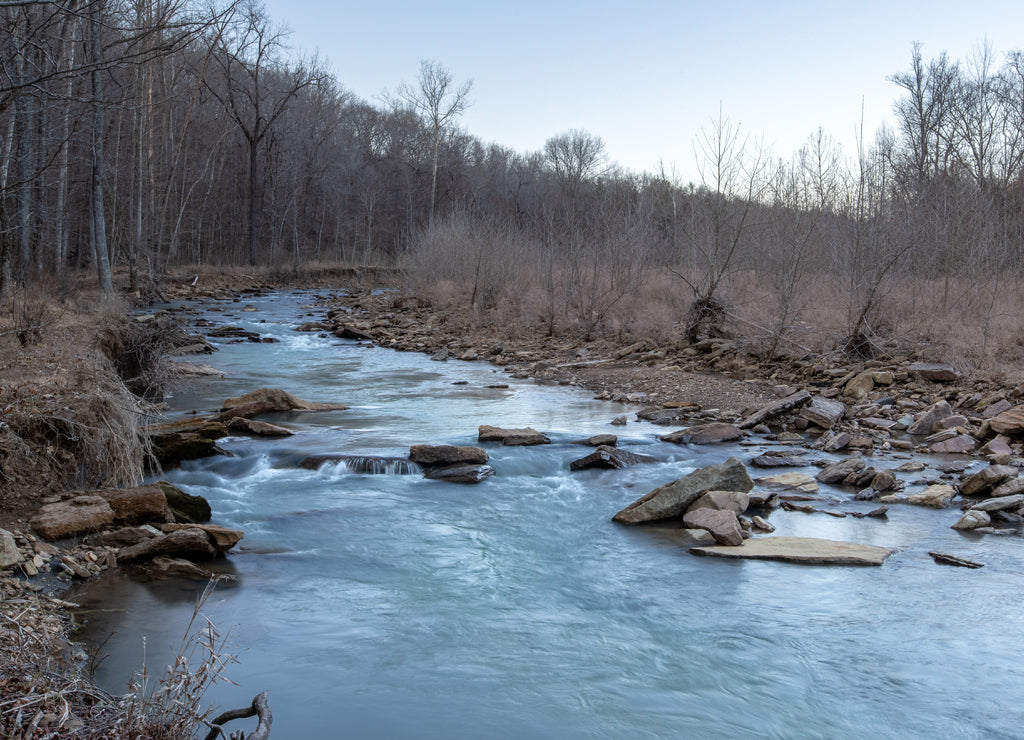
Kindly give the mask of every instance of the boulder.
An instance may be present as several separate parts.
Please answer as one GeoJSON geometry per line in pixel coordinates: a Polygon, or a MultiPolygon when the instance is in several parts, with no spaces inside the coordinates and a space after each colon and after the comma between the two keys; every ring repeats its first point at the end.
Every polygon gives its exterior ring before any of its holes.
{"type": "Polygon", "coordinates": [[[735,547],[743,544],[742,532],[735,511],[704,508],[698,509],[691,509],[684,514],[683,523],[685,527],[693,529],[704,529],[710,532],[718,544],[735,547]]]}
{"type": "Polygon", "coordinates": [[[741,547],[727,547],[719,546],[691,548],[690,553],[703,556],[763,560],[775,560],[800,564],[821,565],[849,565],[880,566],[893,551],[888,548],[815,538],[793,537],[760,537],[746,540],[741,547]]]}
{"type": "Polygon", "coordinates": [[[207,420],[184,420],[176,423],[147,426],[146,433],[150,439],[154,455],[160,464],[165,468],[176,466],[182,461],[215,455],[221,452],[215,441],[229,434],[223,423],[207,420]]]}
{"type": "Polygon", "coordinates": [[[829,484],[835,484],[842,483],[851,473],[855,473],[860,471],[866,467],[864,459],[858,456],[853,456],[827,467],[818,473],[816,478],[819,482],[829,484]]]}
{"type": "Polygon", "coordinates": [[[241,396],[227,399],[223,402],[221,412],[236,411],[254,404],[266,407],[267,410],[260,413],[299,411],[313,411],[346,410],[346,406],[339,404],[320,403],[305,401],[281,389],[261,388],[241,396]]]}
{"type": "Polygon", "coordinates": [[[1024,494],[1024,478],[1014,478],[1003,483],[991,492],[992,498],[1003,497],[1020,494],[1024,494]]]}
{"type": "Polygon", "coordinates": [[[736,440],[744,437],[744,432],[735,425],[721,422],[710,422],[689,427],[660,437],[662,441],[678,444],[710,444],[736,440]]]}
{"type": "Polygon", "coordinates": [[[372,341],[373,337],[372,335],[350,324],[344,324],[335,328],[332,333],[335,337],[360,341],[372,341]]]}
{"type": "Polygon", "coordinates": [[[148,568],[151,574],[158,579],[181,578],[200,581],[220,580],[221,578],[212,572],[184,559],[161,556],[157,556],[149,564],[148,568]]]}
{"type": "Polygon", "coordinates": [[[912,494],[908,496],[907,501],[912,504],[930,507],[940,509],[946,507],[952,499],[955,494],[955,490],[952,486],[943,484],[937,484],[929,486],[923,491],[912,494]]]}
{"type": "Polygon", "coordinates": [[[199,561],[211,559],[216,556],[217,552],[204,531],[194,528],[187,528],[142,541],[118,551],[117,556],[119,563],[135,563],[147,561],[159,556],[182,558],[193,561],[199,561]]]}
{"type": "Polygon", "coordinates": [[[4,529],[0,529],[0,569],[5,569],[22,562],[22,557],[12,533],[4,529]]]}
{"type": "Polygon", "coordinates": [[[204,497],[187,493],[166,481],[158,481],[155,485],[159,487],[163,493],[173,516],[176,522],[192,522],[197,523],[208,522],[212,516],[212,510],[209,503],[204,497]]]}
{"type": "Polygon", "coordinates": [[[441,480],[454,483],[474,484],[479,483],[495,474],[494,468],[489,465],[456,464],[444,466],[427,468],[424,473],[425,478],[436,480],[441,480]]]}
{"type": "Polygon", "coordinates": [[[999,465],[989,465],[966,479],[961,485],[960,491],[962,495],[975,497],[989,495],[1002,484],[1017,477],[1017,469],[1011,466],[999,465]]]}
{"type": "Polygon", "coordinates": [[[103,497],[94,495],[79,495],[69,500],[43,505],[30,519],[30,525],[43,539],[54,540],[77,536],[104,529],[113,523],[115,515],[110,505],[103,497]]]}
{"type": "Polygon", "coordinates": [[[699,410],[699,405],[696,409],[685,407],[678,407],[666,408],[662,406],[651,406],[640,410],[636,414],[638,420],[650,422],[657,425],[673,425],[683,422],[691,417],[695,410],[699,410]]]}
{"type": "Polygon", "coordinates": [[[776,527],[759,515],[756,515],[750,518],[753,527],[764,532],[770,533],[775,531],[776,527]]]}
{"type": "Polygon", "coordinates": [[[946,454],[965,454],[974,450],[978,445],[978,440],[971,435],[961,434],[945,440],[940,441],[930,445],[930,450],[935,453],[946,454]]]}
{"type": "Polygon", "coordinates": [[[600,446],[591,454],[570,463],[570,470],[575,471],[593,468],[620,469],[632,465],[657,462],[656,458],[650,456],[633,453],[610,446],[600,446]]]}
{"type": "Polygon", "coordinates": [[[579,440],[575,443],[587,446],[596,447],[604,446],[613,447],[617,446],[617,436],[613,434],[598,434],[585,439],[579,440]]]}
{"type": "Polygon", "coordinates": [[[844,396],[854,401],[861,401],[867,397],[874,387],[874,380],[871,372],[861,372],[849,380],[845,385],[843,391],[844,396]]]}
{"type": "Polygon", "coordinates": [[[173,517],[166,497],[161,487],[157,485],[146,485],[123,489],[103,489],[85,492],[85,495],[93,495],[103,497],[113,510],[115,517],[114,523],[132,525],[147,523],[171,522],[173,517]]]}
{"type": "Polygon", "coordinates": [[[692,503],[707,491],[722,490],[748,492],[754,485],[741,461],[735,457],[730,457],[726,462],[702,468],[650,492],[614,515],[613,521],[631,525],[643,522],[678,517],[685,513],[692,503]]]}
{"type": "Polygon", "coordinates": [[[731,511],[738,515],[743,514],[749,506],[749,497],[746,492],[726,491],[709,491],[696,500],[687,511],[692,511],[702,508],[731,511]]]}
{"type": "Polygon", "coordinates": [[[801,409],[798,416],[812,424],[826,430],[830,429],[842,418],[846,411],[846,406],[842,401],[815,396],[808,405],[801,409]]]}
{"type": "Polygon", "coordinates": [[[1019,436],[1024,434],[1024,405],[1019,405],[997,414],[989,420],[989,426],[993,432],[1010,436],[1019,436]]]}
{"type": "Polygon", "coordinates": [[[807,390],[802,390],[767,405],[740,421],[738,425],[739,429],[748,429],[801,407],[810,402],[811,396],[807,390]]]}
{"type": "Polygon", "coordinates": [[[923,436],[932,434],[938,426],[942,420],[952,415],[952,409],[947,401],[943,400],[937,402],[924,412],[917,417],[913,423],[907,428],[907,433],[914,436],[923,436]]]}
{"type": "Polygon", "coordinates": [[[809,464],[803,457],[785,454],[782,452],[776,452],[770,451],[750,459],[750,464],[755,467],[764,468],[787,467],[802,467],[809,464]]]}
{"type": "Polygon", "coordinates": [[[145,540],[160,536],[161,532],[150,526],[142,527],[123,527],[115,530],[89,535],[84,541],[91,545],[100,545],[119,549],[137,544],[145,540]]]}
{"type": "Polygon", "coordinates": [[[681,528],[673,530],[671,536],[673,543],[681,547],[708,546],[716,545],[717,541],[712,533],[702,528],[681,528]]]}
{"type": "Polygon", "coordinates": [[[437,445],[420,444],[411,446],[409,458],[412,462],[425,466],[448,466],[458,464],[472,464],[476,465],[488,463],[488,455],[482,448],[469,446],[437,445]]]}
{"type": "Polygon", "coordinates": [[[549,444],[551,440],[544,434],[530,427],[522,428],[504,428],[482,424],[478,429],[478,442],[500,442],[509,446],[524,446],[544,444],[549,444]]]}
{"type": "Polygon", "coordinates": [[[937,382],[951,382],[959,379],[959,373],[950,365],[942,363],[925,363],[921,362],[912,364],[908,369],[909,373],[922,379],[937,382]]]}
{"type": "Polygon", "coordinates": [[[875,491],[882,492],[895,490],[901,486],[900,482],[892,470],[887,469],[876,472],[870,483],[870,488],[875,491]]]}
{"type": "Polygon", "coordinates": [[[1024,494],[1016,494],[1012,495],[991,498],[981,502],[972,505],[969,510],[986,511],[984,512],[1004,511],[1008,509],[1015,509],[1024,506],[1024,494]]]}
{"type": "Polygon", "coordinates": [[[956,530],[967,531],[991,525],[991,519],[989,514],[984,511],[978,510],[967,510],[958,521],[950,527],[956,530]]]}

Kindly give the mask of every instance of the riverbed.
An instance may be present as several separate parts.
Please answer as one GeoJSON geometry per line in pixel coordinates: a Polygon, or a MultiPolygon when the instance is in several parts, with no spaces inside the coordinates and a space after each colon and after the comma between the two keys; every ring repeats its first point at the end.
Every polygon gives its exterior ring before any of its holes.
{"type": "MultiPolygon", "coordinates": [[[[169,400],[172,417],[217,408],[223,399],[265,386],[283,388],[306,400],[344,403],[348,410],[274,417],[296,435],[278,440],[229,437],[219,444],[232,455],[189,462],[164,477],[187,491],[210,499],[215,523],[244,530],[246,539],[219,567],[235,574],[238,583],[218,587],[204,612],[225,633],[239,661],[208,697],[223,708],[248,705],[255,693],[267,688],[275,718],[273,738],[849,738],[1020,737],[1024,680],[1015,645],[1023,623],[1024,551],[1017,538],[960,535],[949,529],[959,513],[896,504],[885,521],[777,511],[769,517],[779,534],[824,537],[899,549],[881,568],[817,567],[693,558],[669,532],[613,525],[611,515],[657,486],[734,454],[747,461],[769,445],[676,446],[657,440],[667,429],[634,421],[636,408],[595,400],[586,391],[514,379],[485,362],[431,362],[429,358],[293,329],[319,316],[309,293],[287,293],[204,306],[205,316],[280,340],[269,344],[219,340],[219,352],[205,359],[225,373],[176,390],[169,400]],[[325,454],[404,456],[413,443],[474,445],[479,424],[534,427],[551,435],[553,445],[522,448],[485,445],[497,474],[477,486],[426,480],[418,475],[353,473],[343,463],[306,471],[297,464],[307,456],[325,454]],[[569,462],[591,451],[573,442],[597,433],[618,433],[620,447],[656,457],[660,462],[616,471],[568,472],[569,462]],[[937,566],[926,553],[937,549],[986,563],[980,571],[937,566]],[[622,428],[609,423],[625,413],[631,422],[622,428]]],[[[144,660],[152,673],[177,647],[201,583],[142,583],[116,575],[90,585],[75,600],[103,611],[89,618],[84,635],[109,653],[96,674],[100,684],[118,693],[144,660]]],[[[818,507],[867,512],[874,504],[850,501],[851,491],[825,487],[818,507]]],[[[878,467],[897,467],[896,456],[874,461],[878,467]]],[[[936,472],[902,476],[908,483],[936,472]]]]}

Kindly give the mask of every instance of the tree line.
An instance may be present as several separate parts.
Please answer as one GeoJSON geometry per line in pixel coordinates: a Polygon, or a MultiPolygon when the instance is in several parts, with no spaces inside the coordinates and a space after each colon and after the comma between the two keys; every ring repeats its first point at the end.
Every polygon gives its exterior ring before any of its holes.
{"type": "Polygon", "coordinates": [[[958,313],[985,317],[978,341],[987,344],[1023,267],[1024,55],[981,47],[966,60],[925,59],[921,45],[912,46],[909,66],[890,78],[898,92],[895,127],[861,133],[856,152],[844,152],[826,131],[814,131],[800,151],[784,156],[763,150],[721,112],[710,120],[696,142],[698,182],[683,182],[669,172],[628,172],[609,161],[601,138],[579,129],[553,135],[539,152],[520,152],[476,138],[459,127],[459,117],[470,103],[471,84],[430,60],[381,103],[366,102],[349,93],[320,60],[291,50],[286,33],[252,0],[0,0],[0,289],[5,292],[89,268],[104,294],[113,294],[113,274],[123,268],[131,289],[168,267],[181,264],[298,266],[313,262],[402,265],[414,285],[477,311],[512,310],[553,331],[568,328],[587,336],[610,331],[637,332],[659,312],[691,343],[718,332],[726,317],[743,322],[761,338],[766,356],[801,344],[809,326],[832,325],[846,350],[870,354],[895,323],[958,313]]]}

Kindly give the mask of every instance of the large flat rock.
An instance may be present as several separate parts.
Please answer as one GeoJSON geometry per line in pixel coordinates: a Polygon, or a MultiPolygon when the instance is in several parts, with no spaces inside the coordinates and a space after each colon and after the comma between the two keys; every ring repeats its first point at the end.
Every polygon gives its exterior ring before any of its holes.
{"type": "Polygon", "coordinates": [[[690,549],[690,553],[703,556],[763,560],[772,560],[813,565],[853,565],[880,566],[893,551],[884,547],[813,538],[779,536],[747,539],[740,547],[721,546],[695,547],[690,549]]]}

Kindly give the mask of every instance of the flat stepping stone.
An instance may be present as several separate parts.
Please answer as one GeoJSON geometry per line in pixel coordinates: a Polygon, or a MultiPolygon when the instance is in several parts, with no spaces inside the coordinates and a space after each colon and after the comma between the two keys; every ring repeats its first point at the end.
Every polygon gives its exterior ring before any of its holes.
{"type": "Polygon", "coordinates": [[[746,541],[739,547],[723,546],[695,547],[688,550],[694,555],[739,559],[770,560],[812,565],[847,565],[880,566],[893,551],[887,548],[818,538],[788,537],[756,537],[746,541]]]}

